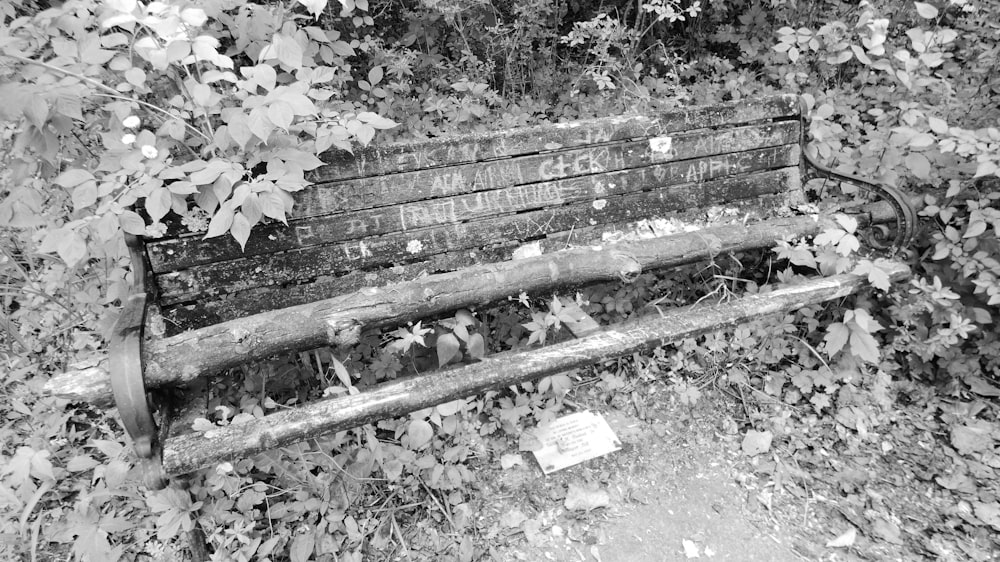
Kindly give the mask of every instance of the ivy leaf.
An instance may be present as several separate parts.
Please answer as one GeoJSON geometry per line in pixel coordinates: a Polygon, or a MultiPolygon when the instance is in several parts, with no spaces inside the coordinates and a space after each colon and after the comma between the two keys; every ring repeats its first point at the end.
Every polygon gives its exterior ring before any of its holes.
{"type": "Polygon", "coordinates": [[[245,251],[245,246],[248,240],[251,231],[252,225],[247,217],[241,212],[235,212],[230,229],[231,234],[235,240],[239,243],[241,250],[245,251]]]}
{"type": "Polygon", "coordinates": [[[814,241],[816,245],[837,245],[846,234],[848,233],[838,228],[830,228],[815,237],[814,241]]]}
{"type": "Polygon", "coordinates": [[[438,338],[436,346],[439,366],[444,366],[459,353],[460,343],[456,336],[451,333],[442,335],[438,338]]]}
{"type": "Polygon", "coordinates": [[[838,353],[847,343],[850,336],[850,331],[846,324],[840,322],[831,324],[827,329],[827,332],[824,338],[827,354],[832,357],[838,353]]]}

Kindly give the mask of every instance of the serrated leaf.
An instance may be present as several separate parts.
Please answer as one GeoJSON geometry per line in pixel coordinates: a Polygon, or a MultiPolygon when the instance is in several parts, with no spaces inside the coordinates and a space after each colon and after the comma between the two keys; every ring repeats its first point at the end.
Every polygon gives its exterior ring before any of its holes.
{"type": "Polygon", "coordinates": [[[838,213],[834,216],[835,221],[848,233],[853,233],[857,231],[858,225],[857,219],[849,215],[838,213]]]}
{"type": "Polygon", "coordinates": [[[837,354],[847,343],[850,335],[850,331],[846,324],[838,322],[829,325],[824,339],[826,346],[826,353],[831,357],[837,354]]]}
{"type": "Polygon", "coordinates": [[[460,346],[458,338],[453,333],[447,333],[438,338],[436,347],[439,366],[444,366],[458,354],[460,346]]]}
{"type": "Polygon", "coordinates": [[[843,236],[837,246],[836,252],[845,257],[849,256],[860,249],[860,243],[856,236],[849,234],[843,236]]]}
{"type": "Polygon", "coordinates": [[[874,263],[869,260],[861,260],[852,272],[852,273],[866,276],[870,284],[880,290],[884,291],[888,291],[890,287],[890,278],[887,272],[874,263]]]}
{"type": "Polygon", "coordinates": [[[918,15],[925,19],[933,19],[937,17],[939,13],[938,9],[934,6],[928,3],[920,2],[914,2],[918,15]]]}
{"type": "Polygon", "coordinates": [[[878,345],[874,337],[869,333],[859,330],[851,330],[849,341],[851,354],[865,361],[872,363],[878,363],[879,359],[879,352],[878,345]]]}
{"type": "Polygon", "coordinates": [[[832,228],[825,230],[814,238],[814,243],[821,246],[826,245],[835,246],[847,233],[840,229],[832,228]]]}

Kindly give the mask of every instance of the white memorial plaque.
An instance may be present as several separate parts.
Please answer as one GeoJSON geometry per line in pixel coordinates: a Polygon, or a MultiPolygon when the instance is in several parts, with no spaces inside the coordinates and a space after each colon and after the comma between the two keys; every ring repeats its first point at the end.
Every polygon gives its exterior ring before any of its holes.
{"type": "Polygon", "coordinates": [[[534,430],[534,434],[542,446],[533,451],[536,459],[545,474],[551,473],[587,460],[619,450],[621,446],[620,441],[602,416],[588,411],[584,411],[564,416],[534,430]]]}

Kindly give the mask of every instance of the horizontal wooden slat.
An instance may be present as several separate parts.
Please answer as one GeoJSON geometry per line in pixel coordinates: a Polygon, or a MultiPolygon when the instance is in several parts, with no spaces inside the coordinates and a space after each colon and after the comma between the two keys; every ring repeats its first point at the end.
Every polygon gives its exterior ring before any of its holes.
{"type": "MultiPolygon", "coordinates": [[[[299,347],[287,337],[272,338],[273,330],[286,330],[296,324],[283,321],[285,313],[297,320],[308,318],[322,324],[330,313],[331,302],[312,299],[310,304],[258,315],[237,324],[228,322],[161,339],[155,338],[144,352],[144,360],[154,367],[146,372],[146,383],[149,388],[188,383],[203,375],[248,362],[257,361],[299,347]],[[253,341],[244,342],[233,326],[249,326],[246,332],[253,335],[253,341]],[[207,347],[192,349],[190,341],[203,340],[207,347]],[[239,353],[232,354],[232,345],[238,346],[239,353]]],[[[654,252],[657,261],[642,262],[642,268],[665,267],[695,262],[720,253],[772,247],[777,240],[813,235],[833,225],[829,218],[797,216],[756,223],[725,225],[688,234],[653,239],[651,249],[662,243],[698,242],[700,250],[675,252],[661,250],[654,252]],[[704,242],[709,234],[721,242],[711,248],[704,242]]],[[[112,405],[113,399],[107,367],[107,358],[71,366],[69,370],[54,376],[43,385],[45,393],[74,401],[83,401],[102,406],[112,405]]],[[[480,304],[484,294],[466,294],[411,303],[429,317],[449,310],[480,304]]],[[[379,327],[370,320],[384,313],[372,299],[371,289],[366,288],[337,298],[341,302],[354,304],[367,316],[355,320],[364,326],[379,327]]],[[[879,202],[865,206],[860,214],[853,215],[862,227],[872,224],[885,224],[895,221],[894,209],[888,203],[879,202]]],[[[406,281],[402,285],[417,284],[414,290],[423,295],[423,283],[453,284],[452,280],[480,274],[480,268],[496,268],[499,264],[470,267],[458,273],[432,275],[406,281]]],[[[549,264],[560,259],[561,251],[518,262],[518,269],[524,269],[524,264],[549,264]]],[[[382,287],[375,296],[389,294],[405,300],[409,294],[396,294],[392,287],[382,287]]],[[[923,194],[911,197],[912,204],[918,208],[925,204],[923,194]]],[[[156,315],[149,315],[147,333],[158,332],[152,324],[156,315]]],[[[549,286],[558,285],[560,280],[535,279],[549,286]]],[[[486,284],[481,291],[496,291],[497,287],[486,284]]],[[[530,286],[523,290],[540,291],[541,286],[530,286]]],[[[586,251],[588,246],[563,252],[586,251]]],[[[621,247],[620,243],[609,246],[609,251],[621,247]]],[[[578,230],[574,230],[570,237],[575,240],[578,230]]]]}
{"type": "MultiPolygon", "coordinates": [[[[361,241],[309,247],[302,250],[254,257],[202,266],[156,276],[163,302],[174,303],[213,294],[224,294],[257,286],[295,282],[352,270],[422,259],[432,255],[463,248],[473,248],[503,241],[526,240],[578,226],[648,217],[652,209],[669,212],[751,198],[764,194],[790,191],[790,185],[797,185],[797,169],[788,169],[769,175],[738,176],[721,181],[674,185],[633,197],[607,196],[609,190],[627,193],[658,185],[656,170],[645,168],[621,173],[612,180],[564,180],[578,183],[581,195],[573,199],[586,202],[497,217],[369,238],[361,241]]],[[[755,164],[764,170],[774,165],[788,166],[796,162],[798,147],[794,144],[785,152],[762,153],[755,164]]]]}
{"type": "MultiPolygon", "coordinates": [[[[309,245],[354,239],[427,226],[525,210],[542,205],[561,204],[561,190],[573,188],[573,183],[553,183],[554,178],[582,176],[717,155],[737,153],[797,143],[800,135],[799,122],[791,121],[723,130],[681,134],[666,140],[636,142],[550,154],[384,176],[325,186],[314,186],[296,194],[296,217],[324,216],[293,221],[287,227],[278,223],[257,225],[244,251],[229,237],[206,239],[199,235],[186,235],[179,238],[147,241],[147,251],[153,272],[167,272],[207,263],[299,248],[309,245]]],[[[701,166],[703,159],[684,167],[671,168],[666,181],[672,182],[679,171],[690,177],[701,172],[690,167],[701,166]]]]}
{"type": "MultiPolygon", "coordinates": [[[[338,277],[329,276],[310,282],[293,285],[261,287],[229,294],[217,299],[204,299],[194,303],[167,307],[163,311],[168,336],[191,330],[272,310],[309,303],[372,287],[413,280],[427,274],[453,271],[462,268],[510,260],[518,245],[508,244],[486,248],[478,248],[475,252],[455,251],[433,256],[428,260],[387,268],[350,272],[338,277]]],[[[602,234],[617,225],[635,224],[626,220],[603,225],[576,228],[547,235],[544,239],[536,240],[545,255],[564,250],[569,247],[603,244],[602,234]]],[[[789,201],[790,192],[743,201],[733,202],[725,208],[740,220],[750,216],[752,221],[777,216],[777,210],[799,201],[789,201]]],[[[704,223],[706,210],[702,209],[675,215],[691,224],[704,223]]]]}
{"type": "Polygon", "coordinates": [[[456,136],[452,138],[378,145],[356,150],[354,155],[338,150],[322,155],[329,164],[318,169],[308,178],[315,183],[376,175],[522,155],[569,147],[664,135],[683,130],[741,124],[767,119],[799,117],[800,113],[797,95],[780,95],[771,97],[743,100],[708,106],[675,109],[651,116],[625,116],[586,120],[562,124],[549,124],[526,128],[456,136]]]}
{"type": "Polygon", "coordinates": [[[375,207],[381,207],[416,201],[570,177],[735,152],[798,143],[801,135],[799,121],[783,121],[723,129],[702,129],[691,132],[682,132],[668,136],[559,150],[538,154],[357,179],[351,181],[320,184],[296,193],[291,217],[300,218],[375,207]]]}
{"type": "MultiPolygon", "coordinates": [[[[250,455],[310,438],[397,416],[492,389],[502,388],[555,373],[588,366],[601,361],[693,337],[715,330],[740,324],[759,317],[791,311],[807,305],[844,297],[869,284],[866,277],[858,275],[841,275],[833,277],[813,279],[766,293],[748,296],[718,304],[700,305],[670,310],[660,315],[652,315],[606,329],[593,335],[527,351],[499,353],[469,365],[383,384],[355,395],[320,401],[239,424],[218,428],[202,433],[190,433],[165,440],[163,454],[164,469],[171,474],[183,474],[224,460],[245,458],[250,455]]],[[[889,269],[890,278],[895,281],[910,275],[906,265],[895,263],[889,269]]]]}

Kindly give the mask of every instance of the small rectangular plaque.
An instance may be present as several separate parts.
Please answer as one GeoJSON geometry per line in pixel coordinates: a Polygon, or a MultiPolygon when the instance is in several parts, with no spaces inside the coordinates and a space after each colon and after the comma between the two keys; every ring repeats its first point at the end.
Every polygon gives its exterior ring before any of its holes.
{"type": "Polygon", "coordinates": [[[602,415],[584,411],[564,416],[536,429],[534,433],[542,447],[533,451],[536,458],[544,473],[548,474],[593,458],[619,450],[622,445],[602,415]]]}

